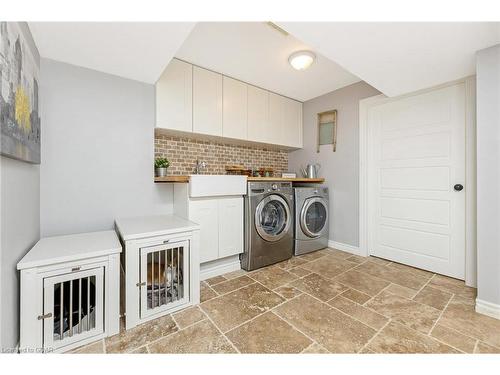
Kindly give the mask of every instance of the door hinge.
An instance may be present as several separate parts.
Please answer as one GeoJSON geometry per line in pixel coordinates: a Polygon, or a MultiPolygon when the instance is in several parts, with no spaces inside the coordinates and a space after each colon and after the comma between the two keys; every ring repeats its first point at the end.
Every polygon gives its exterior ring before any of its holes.
{"type": "Polygon", "coordinates": [[[48,313],[44,315],[40,315],[36,318],[39,320],[41,320],[52,317],[52,313],[48,313]]]}
{"type": "Polygon", "coordinates": [[[141,283],[137,283],[136,286],[139,287],[147,285],[146,284],[146,282],[139,282],[141,283]]]}

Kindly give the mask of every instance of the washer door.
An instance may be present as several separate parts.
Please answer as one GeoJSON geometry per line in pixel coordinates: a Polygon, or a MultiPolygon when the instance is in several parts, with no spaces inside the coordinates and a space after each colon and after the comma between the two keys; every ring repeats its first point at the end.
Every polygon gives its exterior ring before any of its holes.
{"type": "Polygon", "coordinates": [[[273,194],[266,197],[257,206],[255,214],[255,224],[257,232],[260,236],[262,238],[267,241],[272,242],[278,241],[286,235],[291,224],[291,217],[289,207],[286,201],[281,196],[273,194]]]}
{"type": "Polygon", "coordinates": [[[312,198],[306,199],[302,207],[300,218],[300,225],[303,232],[305,234],[309,237],[314,238],[321,236],[326,228],[326,225],[328,221],[328,209],[326,203],[324,199],[319,197],[312,198]]]}

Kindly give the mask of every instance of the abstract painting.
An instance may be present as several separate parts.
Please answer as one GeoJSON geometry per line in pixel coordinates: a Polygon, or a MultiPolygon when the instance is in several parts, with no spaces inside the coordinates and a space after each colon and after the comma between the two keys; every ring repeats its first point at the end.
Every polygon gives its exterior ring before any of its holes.
{"type": "Polygon", "coordinates": [[[40,164],[40,120],[38,90],[39,66],[23,33],[18,23],[14,22],[0,22],[0,125],[1,131],[0,154],[34,164],[40,164]]]}

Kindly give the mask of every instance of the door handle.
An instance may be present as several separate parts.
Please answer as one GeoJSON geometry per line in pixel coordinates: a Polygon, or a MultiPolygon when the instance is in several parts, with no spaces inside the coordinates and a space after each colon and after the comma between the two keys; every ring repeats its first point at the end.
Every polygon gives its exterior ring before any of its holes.
{"type": "Polygon", "coordinates": [[[462,191],[463,189],[463,185],[459,184],[455,184],[454,186],[454,190],[457,191],[462,191]]]}

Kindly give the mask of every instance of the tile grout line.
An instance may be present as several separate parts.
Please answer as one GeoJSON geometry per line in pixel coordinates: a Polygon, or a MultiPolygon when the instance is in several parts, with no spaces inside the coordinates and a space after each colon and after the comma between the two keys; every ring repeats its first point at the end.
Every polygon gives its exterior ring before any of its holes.
{"type": "MultiPolygon", "coordinates": [[[[230,339],[225,335],[228,333],[244,325],[249,323],[265,314],[269,312],[273,314],[296,330],[302,334],[307,338],[312,341],[311,346],[313,342],[323,347],[324,346],[320,344],[315,340],[307,335],[299,329],[289,322],[280,316],[276,314],[273,310],[283,305],[288,302],[293,300],[301,296],[301,294],[288,299],[281,296],[284,300],[282,302],[266,311],[265,311],[250,319],[245,321],[242,323],[232,328],[225,332],[222,332],[216,324],[212,321],[217,327],[227,340],[229,340],[234,347],[234,345],[230,339]]],[[[260,285],[266,289],[271,291],[279,296],[279,294],[270,289],[260,282],[252,278],[255,282],[255,283],[260,285]]],[[[203,312],[208,316],[209,313],[203,312]]],[[[300,279],[299,277],[293,281],[300,279]]],[[[289,283],[281,285],[283,286],[289,283]]],[[[282,286],[278,286],[278,288],[282,286]]]]}
{"type": "Polygon", "coordinates": [[[236,352],[236,353],[241,354],[241,353],[237,347],[234,344],[222,331],[212,319],[205,311],[200,305],[200,308],[206,316],[207,318],[214,326],[225,339],[226,339],[236,352]]]}
{"type": "Polygon", "coordinates": [[[452,294],[452,297],[450,298],[445,306],[432,326],[428,333],[429,336],[442,317],[445,311],[448,307],[455,295],[456,294],[452,294]]]}
{"type": "MultiPolygon", "coordinates": [[[[377,331],[376,329],[372,327],[353,316],[352,316],[337,308],[328,304],[327,302],[323,301],[316,297],[306,292],[302,292],[306,295],[325,305],[328,308],[337,311],[346,316],[354,320],[375,331],[377,331]]],[[[340,295],[342,293],[338,293],[335,297],[331,298],[333,299],[340,295]]],[[[297,296],[293,298],[297,298],[299,296],[297,296]]]]}
{"type": "Polygon", "coordinates": [[[150,341],[143,345],[137,348],[136,349],[140,348],[144,346],[153,344],[163,339],[164,338],[171,336],[177,333],[179,333],[199,323],[203,322],[207,320],[207,318],[205,318],[188,325],[182,329],[178,326],[179,329],[176,331],[170,333],[157,339],[150,341]]]}
{"type": "MultiPolygon", "coordinates": [[[[362,351],[369,346],[374,339],[380,334],[383,329],[392,322],[392,319],[388,319],[388,321],[375,333],[373,337],[369,339],[366,343],[357,353],[358,355],[362,351]]],[[[378,354],[380,354],[379,352],[378,354]]]]}
{"type": "MultiPolygon", "coordinates": [[[[266,311],[260,313],[254,317],[245,321],[226,331],[225,333],[227,333],[244,325],[252,321],[268,312],[270,312],[274,309],[286,303],[287,302],[299,297],[301,295],[297,295],[287,300],[286,298],[280,296],[280,297],[284,299],[282,302],[266,311]]],[[[259,284],[268,290],[278,295],[277,293],[261,284],[261,283],[256,281],[256,284],[259,284]]]]}
{"type": "Polygon", "coordinates": [[[473,350],[473,352],[471,353],[476,354],[479,342],[479,340],[476,340],[473,350]]]}

